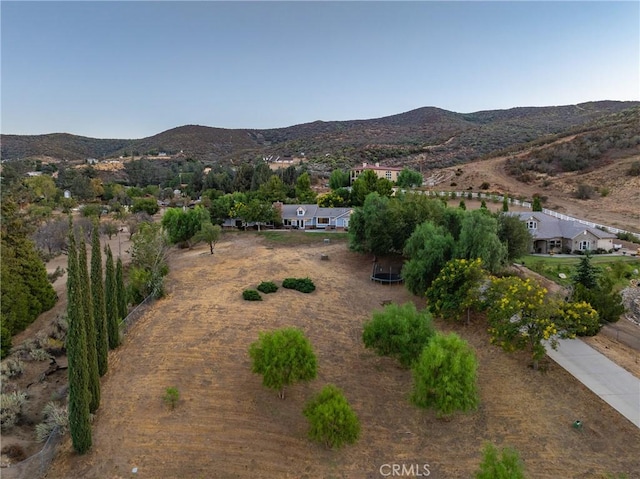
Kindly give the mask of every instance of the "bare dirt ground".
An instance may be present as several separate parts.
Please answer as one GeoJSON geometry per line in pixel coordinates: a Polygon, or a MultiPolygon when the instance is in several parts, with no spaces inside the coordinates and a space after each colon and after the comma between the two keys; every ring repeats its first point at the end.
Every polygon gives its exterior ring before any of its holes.
{"type": "Polygon", "coordinates": [[[631,163],[640,159],[638,155],[614,160],[608,165],[593,172],[585,173],[565,173],[557,176],[539,175],[533,183],[521,183],[505,172],[505,163],[508,158],[519,155],[512,155],[508,157],[499,157],[467,164],[457,167],[433,171],[431,176],[443,179],[434,189],[451,190],[449,179],[456,182],[455,189],[462,191],[470,187],[477,191],[482,183],[487,182],[490,186],[487,191],[506,193],[515,198],[522,196],[529,199],[535,194],[550,198],[543,204],[546,208],[578,218],[635,232],[640,232],[640,178],[626,175],[631,163]],[[590,200],[580,200],[573,197],[573,193],[581,183],[597,188],[608,188],[608,195],[602,198],[598,193],[590,200]],[[462,171],[461,176],[454,176],[457,169],[462,171]]]}
{"type": "Polygon", "coordinates": [[[474,346],[479,359],[480,408],[477,412],[444,421],[411,405],[407,400],[411,387],[411,374],[387,358],[380,358],[363,348],[361,341],[362,324],[383,301],[414,301],[421,307],[424,303],[400,286],[386,286],[370,282],[371,258],[348,252],[344,242],[318,243],[295,246],[277,245],[251,233],[226,235],[212,256],[205,245],[173,255],[167,297],[155,303],[130,331],[123,345],[110,355],[110,370],[103,379],[101,407],[94,422],[94,448],[82,458],[71,452],[70,441],[66,438],[47,477],[51,479],[170,478],[379,478],[382,464],[427,464],[433,478],[470,478],[480,461],[484,441],[519,449],[530,478],[604,478],[609,472],[635,478],[640,470],[640,431],[550,360],[544,373],[530,370],[526,354],[508,355],[490,345],[482,323],[467,327],[438,323],[440,330],[457,332],[474,346]],[[319,359],[319,376],[314,382],[291,387],[285,400],[261,386],[261,378],[251,373],[247,350],[260,331],[295,325],[308,334],[319,359]],[[335,452],[307,440],[307,422],[301,413],[304,403],[327,382],[341,387],[361,420],[362,432],[358,443],[335,452]],[[258,302],[242,301],[241,291],[264,280],[280,281],[287,276],[311,276],[318,289],[309,295],[282,289],[258,302]],[[161,400],[165,388],[175,385],[182,395],[176,410],[170,411],[161,400]],[[585,424],[580,432],[571,426],[577,418],[585,424]],[[320,261],[320,254],[329,254],[329,261],[320,261]]]}

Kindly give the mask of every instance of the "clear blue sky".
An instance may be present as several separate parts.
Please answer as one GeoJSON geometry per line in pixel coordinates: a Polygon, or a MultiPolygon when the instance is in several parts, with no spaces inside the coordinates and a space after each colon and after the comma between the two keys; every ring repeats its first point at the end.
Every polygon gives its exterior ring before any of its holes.
{"type": "Polygon", "coordinates": [[[563,105],[595,100],[640,100],[640,2],[616,2],[70,2],[1,2],[1,133],[32,134],[63,132],[101,138],[140,138],[188,123],[227,128],[275,128],[313,121],[377,118],[429,105],[464,112],[526,106],[563,105]]]}

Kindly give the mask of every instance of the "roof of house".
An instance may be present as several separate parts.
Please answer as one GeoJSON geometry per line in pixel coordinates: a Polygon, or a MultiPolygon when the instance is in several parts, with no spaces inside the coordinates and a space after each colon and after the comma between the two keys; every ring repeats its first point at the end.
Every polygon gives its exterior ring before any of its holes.
{"type": "Polygon", "coordinates": [[[617,237],[614,234],[573,221],[560,219],[542,212],[520,212],[515,214],[523,221],[536,220],[538,224],[536,229],[530,229],[530,232],[535,239],[575,238],[586,231],[601,239],[612,238],[617,237]]]}
{"type": "Polygon", "coordinates": [[[351,169],[353,171],[367,170],[368,169],[372,170],[393,171],[401,171],[404,169],[401,167],[395,167],[376,165],[371,165],[367,164],[367,165],[358,166],[351,169]]]}
{"type": "Polygon", "coordinates": [[[295,204],[291,205],[287,204],[281,207],[282,218],[301,218],[297,213],[299,208],[303,208],[304,212],[302,218],[325,217],[332,217],[336,218],[348,214],[352,211],[352,208],[330,208],[320,207],[315,204],[295,204]]]}

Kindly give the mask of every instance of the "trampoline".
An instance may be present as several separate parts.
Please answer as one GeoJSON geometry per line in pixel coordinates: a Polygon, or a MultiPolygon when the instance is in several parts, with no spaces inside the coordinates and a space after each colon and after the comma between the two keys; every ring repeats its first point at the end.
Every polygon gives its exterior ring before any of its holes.
{"type": "Polygon", "coordinates": [[[377,263],[374,262],[371,276],[371,280],[383,284],[392,284],[401,283],[403,280],[400,273],[400,267],[396,267],[390,266],[387,269],[377,263]]]}

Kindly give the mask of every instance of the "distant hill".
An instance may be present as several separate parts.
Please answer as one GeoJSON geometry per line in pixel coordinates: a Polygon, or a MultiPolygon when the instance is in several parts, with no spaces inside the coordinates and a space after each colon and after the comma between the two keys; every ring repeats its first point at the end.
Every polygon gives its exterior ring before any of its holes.
{"type": "Polygon", "coordinates": [[[343,121],[318,121],[284,128],[260,130],[252,129],[224,129],[193,125],[181,126],[146,138],[135,140],[95,139],[67,134],[29,135],[0,135],[2,160],[41,156],[77,161],[92,157],[97,159],[134,153],[147,154],[162,152],[174,154],[182,151],[185,156],[208,162],[226,162],[232,159],[253,161],[266,155],[297,156],[303,154],[320,170],[326,155],[342,158],[348,165],[363,161],[384,161],[391,164],[407,163],[429,167],[466,163],[494,151],[517,146],[546,136],[565,132],[639,105],[640,102],[600,101],[567,106],[515,108],[506,110],[494,110],[463,114],[432,107],[426,107],[395,115],[375,119],[343,121]]]}

